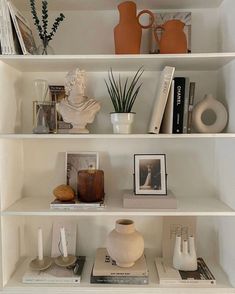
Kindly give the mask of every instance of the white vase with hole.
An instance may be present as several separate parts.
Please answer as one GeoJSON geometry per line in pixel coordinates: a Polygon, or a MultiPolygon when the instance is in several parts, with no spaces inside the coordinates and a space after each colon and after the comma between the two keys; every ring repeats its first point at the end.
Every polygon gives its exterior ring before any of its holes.
{"type": "Polygon", "coordinates": [[[209,95],[205,95],[204,99],[202,100],[194,106],[192,116],[192,120],[193,126],[195,130],[201,133],[218,133],[222,132],[226,125],[228,120],[228,115],[227,111],[225,107],[221,102],[214,98],[212,94],[207,94],[209,95]],[[211,124],[206,124],[203,120],[203,116],[207,111],[211,111],[214,114],[215,118],[214,122],[211,124]]]}
{"type": "Polygon", "coordinates": [[[122,219],[117,221],[116,220],[116,225],[114,230],[109,233],[107,240],[107,250],[111,258],[116,261],[116,264],[121,267],[132,267],[139,258],[143,255],[144,249],[144,240],[142,236],[135,228],[134,221],[126,219],[122,219]]]}
{"type": "Polygon", "coordinates": [[[135,113],[111,113],[111,121],[113,125],[113,133],[116,134],[130,134],[132,131],[132,126],[134,119],[135,113]]]}

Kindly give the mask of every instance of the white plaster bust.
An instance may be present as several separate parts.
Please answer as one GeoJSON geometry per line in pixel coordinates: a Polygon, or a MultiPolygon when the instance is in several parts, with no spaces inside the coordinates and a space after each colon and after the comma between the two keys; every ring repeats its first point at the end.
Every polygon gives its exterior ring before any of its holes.
{"type": "Polygon", "coordinates": [[[85,72],[80,70],[78,68],[71,71],[66,75],[65,82],[65,91],[68,98],[63,99],[60,103],[57,104],[57,110],[62,116],[64,121],[73,125],[73,127],[69,132],[76,133],[90,133],[86,127],[87,124],[93,122],[96,114],[100,109],[101,107],[99,102],[93,99],[89,99],[85,94],[85,90],[86,86],[85,81],[85,72]]]}

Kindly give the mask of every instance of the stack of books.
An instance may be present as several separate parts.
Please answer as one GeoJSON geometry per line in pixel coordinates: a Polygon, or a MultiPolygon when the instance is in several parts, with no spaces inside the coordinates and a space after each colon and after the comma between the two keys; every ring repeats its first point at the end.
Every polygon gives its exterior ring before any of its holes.
{"type": "Polygon", "coordinates": [[[160,83],[157,90],[155,103],[153,109],[149,127],[149,133],[153,133],[157,134],[161,133],[174,134],[182,134],[191,133],[192,127],[192,112],[194,103],[195,89],[195,82],[190,82],[189,78],[185,77],[174,77],[175,67],[166,66],[161,74],[160,83]]]}
{"type": "Polygon", "coordinates": [[[155,261],[156,266],[159,279],[159,284],[162,285],[195,285],[202,286],[209,285],[213,286],[216,285],[216,280],[214,276],[211,272],[210,270],[203,259],[204,258],[199,258],[197,259],[198,263],[198,269],[195,271],[183,271],[177,270],[173,268],[171,263],[166,261],[162,258],[156,258],[155,261]]]}
{"type": "Polygon", "coordinates": [[[104,201],[87,203],[85,202],[80,202],[79,200],[69,201],[63,201],[63,202],[56,199],[50,203],[50,209],[54,209],[69,210],[83,209],[96,208],[105,208],[105,203],[104,201]]]}
{"type": "Polygon", "coordinates": [[[145,256],[143,255],[132,267],[128,268],[124,268],[117,266],[115,261],[111,259],[107,252],[106,248],[98,248],[96,252],[95,261],[92,271],[90,279],[90,283],[105,284],[137,284],[139,285],[148,284],[148,271],[145,256]]]}
{"type": "Polygon", "coordinates": [[[37,271],[29,269],[24,274],[22,282],[32,284],[36,283],[41,284],[75,284],[79,284],[81,281],[82,273],[84,266],[86,258],[85,256],[79,256],[77,259],[75,264],[69,267],[65,268],[60,267],[55,264],[54,264],[49,268],[43,271],[37,271]]]}
{"type": "Polygon", "coordinates": [[[28,21],[18,9],[13,5],[11,1],[7,0],[1,0],[0,3],[0,50],[1,54],[7,55],[24,54],[36,54],[37,50],[31,29],[28,21]]]}

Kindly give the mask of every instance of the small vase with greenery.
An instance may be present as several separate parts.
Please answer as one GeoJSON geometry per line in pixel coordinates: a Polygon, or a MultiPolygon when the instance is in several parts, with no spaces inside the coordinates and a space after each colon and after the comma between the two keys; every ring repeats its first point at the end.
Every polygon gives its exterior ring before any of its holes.
{"type": "Polygon", "coordinates": [[[46,55],[49,54],[53,54],[53,50],[52,49],[49,45],[49,43],[53,38],[60,24],[64,19],[65,17],[63,13],[60,13],[60,14],[55,20],[52,26],[51,31],[52,32],[48,32],[48,2],[47,0],[43,0],[42,3],[42,20],[40,21],[36,10],[35,1],[37,0],[30,0],[31,12],[33,17],[34,23],[38,31],[40,39],[41,39],[42,43],[43,44],[39,46],[38,50],[38,54],[46,55]]]}
{"type": "Polygon", "coordinates": [[[112,69],[108,72],[108,81],[104,80],[115,111],[111,115],[111,121],[113,125],[113,132],[116,133],[128,134],[131,133],[131,126],[133,122],[135,113],[131,111],[132,109],[142,85],[138,83],[140,78],[144,71],[141,66],[135,74],[130,83],[128,77],[123,84],[120,74],[118,78],[119,79],[115,79],[112,69]]]}

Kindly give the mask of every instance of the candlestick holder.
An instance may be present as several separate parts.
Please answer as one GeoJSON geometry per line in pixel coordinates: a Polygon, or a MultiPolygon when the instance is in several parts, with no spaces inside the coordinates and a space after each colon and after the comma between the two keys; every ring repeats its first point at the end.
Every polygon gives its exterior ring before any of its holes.
{"type": "Polygon", "coordinates": [[[32,270],[35,270],[42,271],[47,269],[52,265],[53,261],[51,257],[43,257],[43,259],[41,260],[38,258],[35,259],[31,261],[29,265],[32,270]]]}
{"type": "Polygon", "coordinates": [[[65,257],[61,255],[61,256],[58,257],[54,260],[56,265],[62,267],[67,267],[74,264],[75,263],[77,258],[75,257],[77,256],[69,255],[66,257],[65,257]]]}

